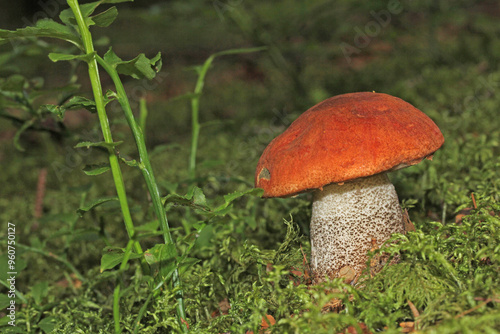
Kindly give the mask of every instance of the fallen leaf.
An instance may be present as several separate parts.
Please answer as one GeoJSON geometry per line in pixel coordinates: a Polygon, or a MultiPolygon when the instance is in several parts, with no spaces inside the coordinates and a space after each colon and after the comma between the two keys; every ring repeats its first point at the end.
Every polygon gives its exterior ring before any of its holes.
{"type": "Polygon", "coordinates": [[[261,327],[261,331],[262,330],[269,328],[271,326],[275,325],[276,322],[274,317],[271,315],[267,315],[264,317],[262,317],[261,327]]]}

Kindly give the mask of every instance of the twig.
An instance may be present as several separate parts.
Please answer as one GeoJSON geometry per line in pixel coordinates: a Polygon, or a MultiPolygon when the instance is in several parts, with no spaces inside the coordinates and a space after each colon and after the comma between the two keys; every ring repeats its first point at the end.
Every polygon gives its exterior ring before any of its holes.
{"type": "Polygon", "coordinates": [[[407,209],[405,207],[404,215],[403,213],[403,218],[404,228],[406,232],[411,231],[416,231],[416,229],[414,225],[410,219],[409,214],[407,209]]]}
{"type": "Polygon", "coordinates": [[[420,319],[419,318],[420,314],[418,310],[414,304],[409,300],[407,300],[407,302],[409,306],[413,316],[414,317],[413,330],[419,328],[420,319]]]}
{"type": "Polygon", "coordinates": [[[475,193],[471,193],[471,196],[473,204],[474,209],[477,209],[477,206],[474,194],[475,193]]]}
{"type": "Polygon", "coordinates": [[[463,312],[459,314],[454,317],[456,319],[458,319],[472,312],[473,312],[478,309],[492,301],[492,300],[490,297],[483,302],[470,309],[463,312]]]}
{"type": "Polygon", "coordinates": [[[413,303],[409,300],[407,300],[407,302],[410,308],[415,319],[420,316],[420,314],[418,310],[413,303]]]}
{"type": "Polygon", "coordinates": [[[485,301],[489,299],[490,299],[491,302],[500,302],[500,299],[495,297],[493,298],[476,297],[475,297],[474,300],[479,301],[485,301]]]}
{"type": "Polygon", "coordinates": [[[302,248],[302,245],[300,245],[300,248],[303,255],[303,264],[307,267],[308,267],[308,263],[306,254],[305,253],[302,248]]]}
{"type": "Polygon", "coordinates": [[[34,212],[35,223],[33,225],[32,229],[35,230],[38,228],[38,220],[42,217],[43,213],[43,202],[45,195],[46,186],[47,168],[42,168],[39,172],[37,186],[36,198],[34,212]]]}

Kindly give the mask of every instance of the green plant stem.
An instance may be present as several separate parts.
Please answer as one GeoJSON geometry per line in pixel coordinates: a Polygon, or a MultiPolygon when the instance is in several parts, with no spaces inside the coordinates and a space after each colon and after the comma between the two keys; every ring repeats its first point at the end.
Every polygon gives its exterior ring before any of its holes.
{"type": "MultiPolygon", "coordinates": [[[[28,301],[21,292],[16,289],[15,292],[16,297],[23,303],[28,303],[28,301]]],[[[0,279],[0,284],[2,285],[8,290],[11,288],[11,284],[6,281],[0,279]]]]}
{"type": "MultiPolygon", "coordinates": [[[[105,108],[105,104],[99,75],[97,62],[95,56],[88,62],[88,70],[94,97],[96,104],[96,108],[104,139],[106,143],[113,143],[111,131],[105,108]]],[[[126,230],[130,239],[133,239],[135,235],[135,230],[129,208],[123,179],[119,164],[118,158],[112,148],[108,148],[108,156],[115,186],[119,200],[126,230]]],[[[90,32],[86,24],[77,0],[66,0],[71,9],[76,19],[86,54],[94,54],[95,52],[90,32]]],[[[141,259],[141,265],[144,272],[149,274],[149,268],[145,259],[141,259]]],[[[134,244],[135,251],[141,254],[143,250],[137,240],[134,244]]]]}
{"type": "Polygon", "coordinates": [[[75,274],[76,278],[80,280],[81,281],[85,281],[85,279],[83,275],[67,260],[66,259],[51,252],[48,252],[41,249],[28,246],[23,244],[17,243],[17,247],[22,249],[43,255],[47,257],[49,257],[64,264],[69,270],[75,274]]]}
{"type": "Polygon", "coordinates": [[[226,55],[255,52],[266,49],[266,47],[258,47],[254,48],[232,49],[213,54],[209,57],[206,60],[200,67],[197,67],[198,77],[196,82],[193,96],[191,98],[192,135],[191,142],[191,148],[188,169],[188,174],[191,181],[194,182],[196,175],[196,158],[199,139],[199,135],[201,127],[199,120],[199,104],[204,85],[206,75],[216,57],[226,55]]]}
{"type": "MultiPolygon", "coordinates": [[[[126,92],[116,69],[105,61],[100,56],[96,56],[98,62],[110,76],[115,86],[118,101],[123,109],[125,117],[133,134],[139,154],[140,160],[138,166],[142,173],[146,183],[152,202],[155,213],[159,221],[165,244],[173,244],[173,240],[171,235],[166,213],[162,202],[158,186],[156,182],[146,147],[143,131],[136,121],[131,108],[126,92]]],[[[177,268],[173,274],[172,280],[175,287],[179,288],[176,298],[178,302],[177,310],[180,324],[182,329],[187,330],[180,319],[186,319],[183,295],[181,288],[181,283],[179,274],[177,268]]]]}
{"type": "Polygon", "coordinates": [[[146,102],[145,98],[141,98],[140,101],[140,109],[139,107],[140,112],[139,121],[139,125],[141,129],[145,140],[146,125],[146,121],[148,113],[147,105],[146,102]]]}
{"type": "Polygon", "coordinates": [[[157,296],[159,294],[160,290],[155,290],[149,294],[146,300],[142,306],[141,307],[137,316],[136,321],[135,319],[135,324],[133,332],[134,334],[138,333],[139,329],[139,325],[141,320],[145,313],[149,304],[150,303],[152,298],[157,296]]]}
{"type": "Polygon", "coordinates": [[[209,57],[202,66],[199,72],[198,78],[195,86],[194,95],[191,99],[191,109],[192,113],[191,115],[192,131],[191,146],[189,162],[188,169],[188,174],[191,181],[193,182],[196,176],[196,159],[200,128],[199,117],[199,103],[201,95],[204,85],[204,80],[209,68],[213,61],[214,57],[209,57]]]}
{"type": "Polygon", "coordinates": [[[162,204],[159,190],[153,172],[146,147],[143,133],[136,121],[129,103],[127,95],[118,73],[115,68],[110,65],[99,56],[96,56],[97,61],[110,76],[117,90],[117,99],[123,109],[125,117],[130,127],[136,143],[140,160],[138,166],[144,176],[153,205],[154,210],[160,223],[164,238],[165,243],[173,243],[165,211],[162,204]]]}
{"type": "MultiPolygon", "coordinates": [[[[113,297],[113,314],[115,329],[115,333],[117,334],[121,333],[120,320],[120,303],[119,305],[121,286],[122,288],[123,283],[120,276],[117,280],[117,284],[114,290],[113,297]]],[[[124,256],[120,266],[120,271],[124,271],[128,263],[134,243],[133,240],[129,240],[125,250],[124,256]]]]}
{"type": "Polygon", "coordinates": [[[120,320],[120,314],[119,301],[122,282],[118,279],[118,282],[114,290],[113,297],[113,318],[114,322],[115,332],[117,334],[121,333],[120,320]]]}

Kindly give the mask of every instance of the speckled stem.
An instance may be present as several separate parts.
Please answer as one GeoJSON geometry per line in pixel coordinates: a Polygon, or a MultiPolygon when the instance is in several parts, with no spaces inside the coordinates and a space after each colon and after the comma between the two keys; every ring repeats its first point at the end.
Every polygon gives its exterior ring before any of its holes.
{"type": "Polygon", "coordinates": [[[342,185],[334,184],[327,186],[321,191],[315,191],[312,210],[311,227],[312,269],[317,283],[328,278],[344,277],[348,283],[355,283],[366,265],[368,251],[381,245],[394,233],[404,233],[403,217],[396,192],[386,174],[379,174],[374,176],[356,180],[342,185]]]}

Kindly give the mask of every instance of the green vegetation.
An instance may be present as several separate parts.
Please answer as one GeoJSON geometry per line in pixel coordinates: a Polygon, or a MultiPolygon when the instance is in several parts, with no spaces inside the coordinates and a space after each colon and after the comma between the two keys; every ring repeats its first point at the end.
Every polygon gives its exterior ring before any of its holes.
{"type": "Polygon", "coordinates": [[[338,333],[366,326],[371,332],[401,333],[401,322],[424,333],[496,333],[500,331],[500,93],[500,8],[496,1],[335,1],[168,1],[140,8],[134,3],[116,5],[120,0],[107,0],[85,4],[70,0],[60,15],[15,32],[0,29],[0,159],[1,163],[0,230],[0,324],[2,333],[227,333],[263,332],[262,319],[270,314],[277,322],[266,330],[275,333],[338,333]],[[429,115],[442,130],[446,142],[433,159],[389,175],[417,231],[397,236],[382,251],[400,257],[400,263],[385,267],[374,278],[367,273],[358,287],[352,287],[339,280],[311,287],[308,277],[310,194],[286,199],[260,199],[261,190],[253,189],[254,168],[264,147],[304,110],[327,97],[348,92],[373,90],[401,97],[429,115]],[[15,224],[16,326],[10,326],[8,314],[8,222],[15,224]],[[325,313],[332,300],[342,301],[343,307],[325,313]]]}

